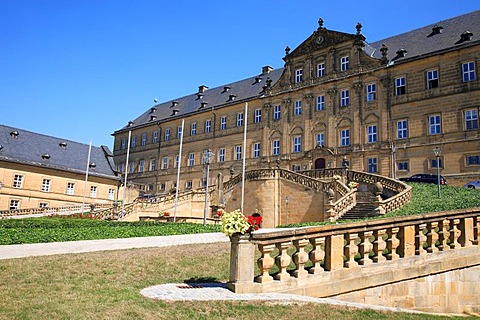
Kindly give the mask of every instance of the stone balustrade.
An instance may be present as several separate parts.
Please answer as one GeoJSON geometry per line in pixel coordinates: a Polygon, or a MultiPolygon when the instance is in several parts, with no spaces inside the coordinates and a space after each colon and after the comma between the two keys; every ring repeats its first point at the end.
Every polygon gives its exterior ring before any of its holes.
{"type": "MultiPolygon", "coordinates": [[[[260,230],[252,233],[249,237],[241,239],[232,238],[231,275],[228,287],[237,293],[284,292],[307,294],[305,287],[322,281],[322,277],[329,277],[335,279],[335,272],[365,268],[407,258],[427,256],[435,253],[456,250],[466,247],[478,246],[480,235],[480,209],[469,209],[453,211],[340,224],[321,226],[272,230],[260,230]],[[259,268],[254,276],[254,266],[259,268]]],[[[316,296],[329,296],[329,294],[322,294],[317,291],[316,296]]],[[[368,279],[363,279],[365,285],[369,285],[368,279]]]]}
{"type": "MultiPolygon", "coordinates": [[[[34,208],[21,209],[9,210],[4,210],[0,211],[0,217],[18,216],[25,215],[33,215],[37,214],[48,215],[62,213],[76,213],[84,211],[90,211],[90,204],[84,204],[86,205],[77,204],[79,205],[67,206],[54,207],[34,208]]],[[[95,209],[106,208],[111,207],[113,203],[99,203],[95,205],[95,209]]]]}

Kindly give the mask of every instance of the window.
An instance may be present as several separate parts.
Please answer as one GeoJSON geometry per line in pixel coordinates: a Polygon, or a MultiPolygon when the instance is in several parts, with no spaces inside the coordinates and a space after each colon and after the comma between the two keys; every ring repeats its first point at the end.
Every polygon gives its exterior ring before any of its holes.
{"type": "Polygon", "coordinates": [[[156,159],[151,159],[150,162],[150,171],[155,171],[156,169],[156,159]]]}
{"type": "Polygon", "coordinates": [[[439,86],[438,71],[437,69],[433,70],[427,71],[427,89],[437,88],[439,86]]]}
{"type": "Polygon", "coordinates": [[[225,160],[225,148],[220,148],[219,151],[219,156],[218,161],[220,162],[224,162],[225,160]]]}
{"type": "Polygon", "coordinates": [[[317,64],[317,77],[321,77],[325,76],[325,64],[324,62],[317,64]]]}
{"type": "Polygon", "coordinates": [[[463,82],[467,82],[472,81],[476,79],[475,74],[475,62],[470,62],[466,63],[463,63],[462,66],[462,74],[463,82]]]}
{"type": "Polygon", "coordinates": [[[42,182],[42,186],[41,190],[44,192],[49,192],[51,187],[51,180],[49,179],[43,179],[42,182]]]}
{"type": "Polygon", "coordinates": [[[13,183],[12,187],[15,188],[22,188],[23,184],[23,175],[19,175],[15,174],[14,176],[13,183]]]}
{"type": "Polygon", "coordinates": [[[318,146],[322,146],[322,148],[325,144],[325,134],[323,133],[319,133],[317,134],[316,135],[316,145],[318,146]]]}
{"type": "Polygon", "coordinates": [[[164,136],[165,141],[169,141],[170,139],[170,128],[167,128],[165,131],[165,138],[164,136]]]}
{"type": "Polygon", "coordinates": [[[367,159],[368,171],[370,173],[374,173],[378,172],[377,163],[377,158],[369,158],[367,159]]]}
{"type": "Polygon", "coordinates": [[[293,171],[297,172],[301,170],[301,166],[299,165],[292,165],[292,171],[293,171]]]}
{"type": "Polygon", "coordinates": [[[441,132],[441,116],[439,115],[431,115],[433,116],[429,116],[429,134],[431,135],[440,134],[441,132]]]}
{"type": "Polygon", "coordinates": [[[91,186],[90,189],[90,197],[95,198],[97,195],[97,186],[91,186]]]}
{"type": "Polygon", "coordinates": [[[126,149],[126,138],[122,138],[121,141],[120,145],[120,149],[122,150],[126,149]]]}
{"type": "Polygon", "coordinates": [[[466,164],[469,165],[480,165],[480,155],[470,155],[466,156],[466,164]]]}
{"type": "Polygon", "coordinates": [[[108,200],[114,200],[115,198],[115,189],[111,188],[109,188],[108,191],[108,197],[107,195],[108,200]]]}
{"type": "Polygon", "coordinates": [[[294,115],[297,116],[302,114],[302,101],[300,100],[296,100],[294,106],[294,115]]]}
{"type": "Polygon", "coordinates": [[[174,168],[177,168],[179,165],[179,155],[176,155],[175,158],[175,164],[174,168]]]}
{"type": "Polygon", "coordinates": [[[152,143],[154,144],[158,143],[158,131],[154,131],[153,134],[152,143]]]}
{"type": "Polygon", "coordinates": [[[260,143],[258,142],[256,143],[254,143],[253,148],[253,157],[255,158],[259,158],[260,156],[260,143]]]}
{"type": "Polygon", "coordinates": [[[134,147],[136,147],[136,138],[137,137],[133,136],[131,141],[131,145],[132,149],[134,147]]]}
{"type": "Polygon", "coordinates": [[[319,95],[321,96],[317,96],[316,111],[320,111],[325,109],[325,96],[323,95],[319,95]]]}
{"type": "Polygon", "coordinates": [[[408,124],[407,120],[399,120],[401,121],[397,121],[397,139],[404,139],[408,138],[408,124]]]}
{"type": "Polygon", "coordinates": [[[479,128],[478,123],[478,110],[476,109],[472,109],[470,110],[466,110],[465,113],[465,129],[468,130],[474,130],[479,128]]]}
{"type": "Polygon", "coordinates": [[[295,153],[300,152],[302,151],[301,136],[294,136],[293,139],[293,152],[295,153]]]}
{"type": "Polygon", "coordinates": [[[67,195],[74,195],[75,193],[75,184],[71,182],[68,182],[67,185],[67,189],[66,191],[67,195]]]}
{"type": "Polygon", "coordinates": [[[123,174],[124,170],[124,163],[120,163],[122,164],[119,164],[118,168],[118,172],[122,174],[123,174]]]}
{"type": "Polygon", "coordinates": [[[349,90],[342,90],[340,94],[341,94],[340,99],[340,104],[342,107],[350,105],[349,104],[349,90]]]}
{"type": "Polygon", "coordinates": [[[205,122],[205,133],[207,133],[211,132],[211,119],[207,119],[205,122]]]}
{"type": "Polygon", "coordinates": [[[191,136],[195,136],[197,131],[197,125],[196,123],[192,123],[191,126],[190,134],[191,136]]]}
{"type": "Polygon", "coordinates": [[[295,83],[299,83],[303,81],[303,69],[299,69],[295,70],[295,83]]]}
{"type": "Polygon", "coordinates": [[[190,153],[188,157],[188,166],[194,166],[195,162],[195,158],[194,153],[190,153]]]}
{"type": "Polygon", "coordinates": [[[242,147],[240,146],[236,146],[235,149],[235,160],[241,160],[242,158],[242,147]]]}
{"type": "Polygon", "coordinates": [[[162,169],[167,169],[168,167],[168,157],[163,157],[162,164],[162,169]]]}
{"type": "Polygon", "coordinates": [[[377,141],[377,126],[375,125],[371,125],[367,127],[367,139],[368,143],[373,143],[377,141]]]}
{"type": "Polygon", "coordinates": [[[399,161],[397,164],[398,170],[401,171],[408,171],[409,169],[409,165],[408,161],[399,161]]]}
{"type": "Polygon", "coordinates": [[[280,153],[280,140],[273,140],[272,143],[272,155],[279,155],[280,153]]]}
{"type": "Polygon", "coordinates": [[[140,173],[144,172],[145,162],[145,160],[140,160],[139,163],[139,168],[138,172],[140,173]]]}
{"type": "Polygon", "coordinates": [[[180,127],[177,127],[177,139],[180,139],[182,136],[183,130],[182,126],[178,126],[180,127]]]}
{"type": "Polygon", "coordinates": [[[260,109],[256,109],[254,113],[254,123],[258,124],[259,123],[261,122],[262,110],[260,109]]]}
{"type": "Polygon", "coordinates": [[[161,184],[160,182],[160,189],[161,191],[165,191],[166,187],[166,185],[163,181],[161,184]]]}
{"type": "Polygon", "coordinates": [[[376,84],[368,84],[366,87],[367,102],[368,101],[372,101],[376,100],[376,84]]]}
{"type": "Polygon", "coordinates": [[[399,96],[400,95],[406,94],[406,78],[404,77],[400,77],[395,79],[395,95],[399,96]]]}
{"type": "Polygon", "coordinates": [[[236,126],[239,127],[243,126],[244,114],[242,113],[238,113],[237,115],[236,126]]]}
{"type": "Polygon", "coordinates": [[[343,146],[349,146],[350,144],[350,134],[349,129],[342,129],[340,135],[340,145],[343,146]]]}
{"type": "Polygon", "coordinates": [[[434,158],[430,160],[430,167],[433,168],[443,168],[443,162],[441,157],[438,158],[438,164],[437,162],[437,158],[434,158]]]}
{"type": "Polygon", "coordinates": [[[281,107],[280,105],[276,105],[274,106],[273,115],[273,120],[279,120],[281,117],[281,107]]]}
{"type": "Polygon", "coordinates": [[[142,135],[141,141],[141,145],[144,146],[146,145],[147,141],[147,135],[148,134],[144,133],[142,135]]]}
{"type": "Polygon", "coordinates": [[[193,185],[192,180],[187,180],[186,183],[186,189],[192,189],[193,185]]]}
{"type": "Polygon", "coordinates": [[[48,207],[48,203],[46,202],[40,202],[39,204],[39,208],[47,208],[48,207]]]}
{"type": "Polygon", "coordinates": [[[226,130],[227,126],[227,116],[223,116],[221,117],[220,126],[220,130],[226,130]]]}
{"type": "Polygon", "coordinates": [[[347,56],[343,57],[341,57],[340,60],[341,71],[345,71],[349,69],[349,57],[347,56]]]}
{"type": "Polygon", "coordinates": [[[20,200],[10,200],[9,210],[16,210],[20,209],[20,200]]]}
{"type": "Polygon", "coordinates": [[[129,173],[133,173],[134,171],[134,164],[135,163],[131,162],[129,164],[129,173]]]}

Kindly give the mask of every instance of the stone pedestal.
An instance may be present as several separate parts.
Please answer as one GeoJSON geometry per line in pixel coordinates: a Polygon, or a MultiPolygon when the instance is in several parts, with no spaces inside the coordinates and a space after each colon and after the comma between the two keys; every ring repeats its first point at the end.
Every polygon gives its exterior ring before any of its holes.
{"type": "Polygon", "coordinates": [[[228,289],[236,293],[251,292],[254,282],[254,258],[255,246],[250,240],[250,233],[245,234],[234,234],[231,238],[230,276],[229,281],[227,284],[228,289]]]}

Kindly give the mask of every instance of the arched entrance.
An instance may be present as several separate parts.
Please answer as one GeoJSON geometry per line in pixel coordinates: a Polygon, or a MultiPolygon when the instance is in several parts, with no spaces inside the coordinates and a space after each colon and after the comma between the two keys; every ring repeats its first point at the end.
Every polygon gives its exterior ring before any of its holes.
{"type": "Polygon", "coordinates": [[[326,165],[326,162],[324,158],[319,158],[315,160],[314,167],[316,169],[325,169],[326,165]]]}

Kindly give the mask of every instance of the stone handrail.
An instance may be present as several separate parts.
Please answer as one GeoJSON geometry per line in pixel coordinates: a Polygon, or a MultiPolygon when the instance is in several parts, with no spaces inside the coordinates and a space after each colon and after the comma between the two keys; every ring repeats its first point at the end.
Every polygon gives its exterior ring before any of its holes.
{"type": "MultiPolygon", "coordinates": [[[[21,209],[9,210],[4,210],[0,211],[0,216],[3,217],[15,216],[28,215],[41,214],[46,215],[60,213],[64,213],[68,212],[71,213],[75,213],[79,212],[86,211],[90,212],[90,204],[83,204],[85,205],[77,204],[79,205],[67,206],[54,207],[34,208],[21,209]]],[[[110,203],[95,203],[95,209],[109,207],[113,205],[110,203]]]]}
{"type": "Polygon", "coordinates": [[[329,198],[328,204],[325,204],[325,209],[327,221],[333,222],[337,220],[343,216],[347,212],[355,206],[357,202],[356,199],[356,195],[357,189],[350,189],[340,182],[336,182],[337,188],[337,192],[342,196],[337,201],[333,202],[333,197],[329,198]]]}
{"type": "MultiPolygon", "coordinates": [[[[343,224],[264,231],[261,229],[246,237],[232,236],[232,245],[229,288],[238,293],[281,292],[302,292],[302,288],[312,284],[321,282],[324,277],[336,278],[332,273],[344,270],[350,271],[412,257],[424,257],[441,252],[479,245],[480,231],[480,208],[416,215],[343,224]],[[259,273],[255,276],[254,265],[259,267],[259,273]],[[259,255],[255,253],[255,248],[259,251],[259,255]]],[[[318,296],[330,296],[325,292],[318,292],[318,296]]]]}

